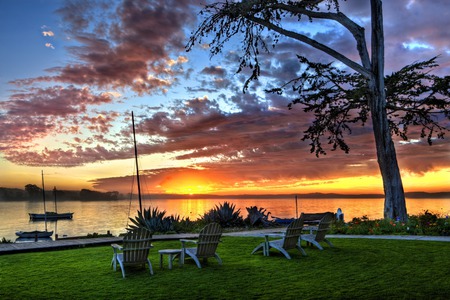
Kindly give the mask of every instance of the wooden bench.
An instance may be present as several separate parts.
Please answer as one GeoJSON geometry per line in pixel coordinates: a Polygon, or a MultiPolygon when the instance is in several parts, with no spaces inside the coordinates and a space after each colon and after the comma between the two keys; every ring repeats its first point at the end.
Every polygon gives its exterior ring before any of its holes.
{"type": "Polygon", "coordinates": [[[328,213],[330,213],[334,215],[334,213],[330,212],[326,212],[322,213],[303,213],[304,219],[304,224],[309,225],[317,225],[324,216],[328,213]]]}

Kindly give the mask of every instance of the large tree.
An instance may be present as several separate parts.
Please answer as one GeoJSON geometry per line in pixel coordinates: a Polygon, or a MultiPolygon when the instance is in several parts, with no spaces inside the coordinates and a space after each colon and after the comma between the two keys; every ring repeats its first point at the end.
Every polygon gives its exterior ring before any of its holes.
{"type": "Polygon", "coordinates": [[[25,190],[31,198],[36,199],[40,196],[42,195],[42,189],[37,186],[33,184],[29,184],[25,185],[25,190]]]}
{"type": "Polygon", "coordinates": [[[313,63],[299,53],[299,63],[308,67],[300,76],[277,88],[271,88],[270,91],[281,93],[289,86],[297,95],[290,105],[298,103],[302,104],[304,111],[314,113],[315,120],[305,132],[304,139],[311,140],[311,151],[319,155],[325,153],[319,140],[326,135],[333,149],[339,148],[347,152],[349,149],[343,137],[343,133],[350,133],[350,124],[355,123],[365,123],[370,117],[376,146],[377,159],[382,177],[385,197],[384,218],[407,220],[407,215],[404,191],[393,140],[393,133],[406,140],[409,125],[422,125],[421,135],[431,143],[433,137],[442,138],[446,130],[445,126],[439,125],[439,116],[449,117],[449,77],[440,78],[430,74],[424,70],[436,66],[435,57],[425,62],[414,63],[391,75],[386,77],[384,67],[384,44],[382,0],[370,0],[371,16],[371,47],[368,49],[364,28],[339,11],[339,0],[306,0],[290,1],[268,0],[244,0],[242,1],[226,1],[205,6],[201,13],[206,17],[193,33],[187,46],[189,50],[206,36],[213,35],[209,44],[212,55],[219,54],[232,37],[237,36],[241,39],[243,45],[238,72],[249,67],[252,71],[244,85],[244,93],[251,81],[259,78],[261,69],[259,58],[263,52],[269,53],[268,42],[275,48],[280,37],[287,37],[308,45],[329,55],[336,60],[341,62],[356,73],[349,74],[346,70],[330,64],[313,63]],[[293,26],[293,21],[308,17],[310,21],[321,19],[333,21],[347,29],[355,40],[360,62],[354,61],[347,55],[329,47],[325,44],[311,38],[303,33],[309,27],[293,26]]]}

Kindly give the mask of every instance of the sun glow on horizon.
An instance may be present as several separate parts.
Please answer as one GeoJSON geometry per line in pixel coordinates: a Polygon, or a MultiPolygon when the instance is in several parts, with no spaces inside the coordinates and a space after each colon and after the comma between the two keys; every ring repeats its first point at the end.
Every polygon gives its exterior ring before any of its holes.
{"type": "MultiPolygon", "coordinates": [[[[364,176],[341,178],[332,178],[320,180],[303,180],[293,183],[289,181],[275,180],[265,180],[260,182],[252,181],[240,181],[239,183],[229,184],[231,180],[225,180],[220,183],[220,179],[215,182],[209,177],[204,175],[187,176],[183,173],[180,173],[166,181],[163,186],[166,193],[183,194],[216,194],[220,195],[253,194],[277,194],[330,193],[353,194],[383,194],[383,189],[381,176],[364,176]]],[[[414,174],[403,174],[402,178],[405,192],[413,192],[417,191],[434,192],[448,191],[449,183],[448,177],[450,169],[443,169],[438,171],[428,172],[422,175],[414,174]]]]}
{"type": "Polygon", "coordinates": [[[425,173],[421,175],[415,174],[410,173],[402,174],[402,178],[404,185],[405,191],[413,192],[418,191],[436,192],[449,191],[450,189],[450,168],[443,168],[443,169],[431,171],[425,173]]]}
{"type": "MultiPolygon", "coordinates": [[[[319,193],[360,194],[383,194],[383,189],[381,176],[364,176],[340,178],[327,178],[310,180],[306,179],[293,180],[292,178],[280,179],[274,179],[266,178],[258,180],[250,180],[237,174],[235,178],[204,169],[191,169],[184,167],[179,168],[171,167],[167,173],[162,172],[152,179],[150,174],[148,193],[177,194],[191,195],[200,194],[225,195],[252,194],[256,195],[271,194],[296,194],[319,193]]],[[[61,190],[79,190],[83,188],[102,191],[118,191],[124,194],[129,192],[131,180],[126,179],[132,174],[133,159],[115,161],[106,165],[97,163],[79,167],[69,168],[47,167],[48,168],[19,166],[4,161],[3,165],[12,176],[1,176],[2,187],[16,188],[23,189],[25,185],[30,183],[40,186],[40,171],[44,170],[46,185],[55,186],[61,190]],[[97,186],[92,185],[96,179],[107,179],[97,186]],[[116,178],[116,181],[108,181],[108,178],[116,178]],[[121,174],[124,170],[128,174],[121,174]]],[[[430,171],[422,174],[403,172],[402,177],[405,192],[448,192],[450,185],[450,168],[444,168],[439,170],[430,171]]],[[[153,161],[148,161],[144,165],[159,166],[153,161]]]]}
{"type": "Polygon", "coordinates": [[[196,194],[205,194],[214,193],[217,189],[216,184],[209,178],[202,175],[197,174],[197,172],[191,170],[187,170],[182,172],[169,176],[162,181],[157,187],[169,194],[187,194],[191,195],[196,194]]]}

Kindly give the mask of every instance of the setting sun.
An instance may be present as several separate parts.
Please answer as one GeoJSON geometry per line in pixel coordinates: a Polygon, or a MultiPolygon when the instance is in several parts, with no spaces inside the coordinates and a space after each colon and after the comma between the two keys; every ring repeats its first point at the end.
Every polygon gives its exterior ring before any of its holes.
{"type": "Polygon", "coordinates": [[[212,181],[202,175],[198,175],[196,171],[187,171],[175,174],[170,176],[166,178],[160,183],[158,187],[166,193],[173,194],[203,194],[214,193],[215,191],[214,185],[212,181]]]}

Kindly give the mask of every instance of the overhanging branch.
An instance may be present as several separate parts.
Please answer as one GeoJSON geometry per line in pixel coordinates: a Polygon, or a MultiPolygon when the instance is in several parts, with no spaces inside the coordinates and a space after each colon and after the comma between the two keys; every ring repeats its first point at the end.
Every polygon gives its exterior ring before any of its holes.
{"type": "Polygon", "coordinates": [[[244,17],[255,23],[263,26],[269,29],[302,42],[324,52],[340,61],[352,69],[356,71],[366,77],[371,79],[371,72],[362,66],[348,58],[342,54],[325,45],[314,40],[302,34],[287,30],[273,24],[263,19],[248,15],[244,17]]]}
{"type": "Polygon", "coordinates": [[[301,7],[288,5],[283,3],[277,3],[271,6],[271,8],[284,10],[298,15],[304,15],[313,18],[318,19],[333,20],[337,22],[346,28],[353,36],[357,44],[357,49],[360,56],[362,65],[368,70],[372,69],[371,68],[370,59],[367,48],[365,37],[365,29],[357,24],[341,12],[334,13],[328,12],[312,11],[301,7]]]}

